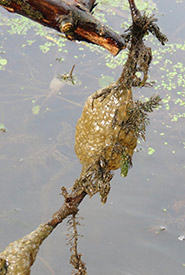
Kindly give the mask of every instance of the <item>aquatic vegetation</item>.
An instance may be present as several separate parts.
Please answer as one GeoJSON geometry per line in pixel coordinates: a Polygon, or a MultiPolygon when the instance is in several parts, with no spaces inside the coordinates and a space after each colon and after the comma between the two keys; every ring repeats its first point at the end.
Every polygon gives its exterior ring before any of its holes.
{"type": "Polygon", "coordinates": [[[3,58],[0,56],[0,70],[5,70],[5,66],[6,66],[8,62],[7,59],[3,58]]]}
{"type": "Polygon", "coordinates": [[[70,259],[70,265],[71,263],[74,269],[72,272],[72,274],[77,275],[85,275],[87,274],[87,270],[85,264],[82,260],[82,253],[81,255],[78,251],[78,241],[79,237],[82,237],[78,232],[76,227],[81,225],[78,215],[72,215],[72,216],[67,222],[68,230],[67,239],[68,243],[66,244],[70,245],[70,250],[71,254],[70,259]]]}
{"type": "Polygon", "coordinates": [[[4,123],[0,123],[0,132],[6,132],[7,130],[5,127],[4,123]]]}

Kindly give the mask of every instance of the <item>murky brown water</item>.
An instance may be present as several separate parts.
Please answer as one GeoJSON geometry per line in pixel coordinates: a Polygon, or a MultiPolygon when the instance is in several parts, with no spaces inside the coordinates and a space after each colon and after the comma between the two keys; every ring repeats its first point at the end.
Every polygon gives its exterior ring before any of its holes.
{"type": "MultiPolygon", "coordinates": [[[[82,169],[74,152],[74,145],[75,125],[81,114],[83,104],[88,96],[100,87],[98,81],[102,74],[117,79],[121,70],[121,65],[112,70],[105,65],[107,54],[103,49],[93,52],[84,44],[66,42],[68,52],[58,52],[58,47],[52,46],[50,52],[43,54],[38,46],[49,41],[45,36],[35,36],[34,27],[25,35],[11,34],[7,33],[8,27],[1,25],[0,30],[2,50],[6,49],[6,53],[0,54],[9,61],[4,70],[0,70],[0,123],[4,124],[8,131],[0,134],[0,171],[1,175],[0,188],[0,250],[4,249],[10,241],[16,240],[36,228],[40,223],[48,220],[53,212],[61,206],[62,198],[59,194],[62,185],[70,188],[82,169]],[[76,64],[74,73],[78,79],[77,85],[73,86],[65,84],[57,95],[52,90],[52,96],[48,97],[52,79],[58,75],[71,71],[72,64],[76,64]],[[23,46],[26,42],[36,39],[32,46],[23,46]],[[66,59],[61,63],[55,58],[62,58],[66,59]]],[[[84,254],[83,258],[87,265],[89,274],[107,275],[111,274],[138,275],[163,275],[185,274],[185,243],[177,238],[185,235],[184,198],[185,193],[184,130],[184,118],[173,121],[174,115],[183,112],[184,106],[174,103],[178,96],[177,92],[185,91],[182,83],[170,91],[163,86],[158,91],[162,98],[170,96],[169,109],[165,102],[162,107],[151,115],[151,123],[148,128],[146,142],[138,145],[139,152],[135,153],[133,160],[134,165],[126,178],[121,178],[119,170],[115,174],[107,203],[102,207],[98,195],[90,199],[86,198],[80,207],[80,215],[84,217],[83,226],[79,231],[85,236],[80,239],[79,250],[84,254]],[[152,151],[151,147],[156,151],[150,155],[152,151]]],[[[42,246],[35,264],[32,269],[32,274],[70,274],[72,267],[68,264],[70,253],[65,241],[67,228],[64,223],[58,227],[42,246]]],[[[154,1],[159,8],[160,26],[170,39],[169,43],[183,43],[185,34],[183,4],[172,1],[154,1]],[[165,3],[169,5],[165,11],[165,3]],[[160,13],[166,14],[160,17],[160,13]]],[[[178,50],[175,54],[162,56],[168,58],[176,64],[180,62],[184,64],[184,57],[178,50]]],[[[158,65],[153,64],[150,71],[151,78],[160,82],[161,74],[158,65]]],[[[135,97],[150,96],[153,92],[153,88],[144,88],[135,90],[135,97]]],[[[109,24],[119,31],[120,25],[111,14],[106,14],[109,24]]],[[[2,14],[7,18],[15,18],[1,8],[2,14]]],[[[155,49],[159,53],[163,48],[156,44],[155,49]]],[[[47,30],[48,34],[54,36],[52,30],[47,30]]]]}

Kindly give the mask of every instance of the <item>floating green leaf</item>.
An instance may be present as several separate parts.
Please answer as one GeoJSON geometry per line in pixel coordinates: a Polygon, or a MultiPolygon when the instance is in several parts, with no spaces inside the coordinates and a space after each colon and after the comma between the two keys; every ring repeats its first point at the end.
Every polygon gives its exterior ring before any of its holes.
{"type": "Polygon", "coordinates": [[[5,69],[4,66],[7,65],[8,61],[7,63],[7,59],[3,58],[0,56],[0,70],[4,70],[5,69]]]}
{"type": "Polygon", "coordinates": [[[0,65],[4,65],[3,66],[7,64],[7,60],[3,58],[1,58],[0,61],[0,65]]]}
{"type": "Polygon", "coordinates": [[[37,105],[32,108],[32,112],[34,115],[38,115],[40,111],[40,107],[42,106],[37,105]]]}
{"type": "Polygon", "coordinates": [[[47,42],[43,45],[41,45],[39,46],[41,50],[43,53],[47,53],[50,49],[50,47],[55,45],[56,44],[49,42],[47,42]]]}
{"type": "Polygon", "coordinates": [[[5,127],[4,123],[0,123],[0,132],[6,132],[7,130],[5,127]]]}
{"type": "Polygon", "coordinates": [[[152,155],[155,151],[155,149],[151,147],[148,147],[148,155],[152,155]]]}

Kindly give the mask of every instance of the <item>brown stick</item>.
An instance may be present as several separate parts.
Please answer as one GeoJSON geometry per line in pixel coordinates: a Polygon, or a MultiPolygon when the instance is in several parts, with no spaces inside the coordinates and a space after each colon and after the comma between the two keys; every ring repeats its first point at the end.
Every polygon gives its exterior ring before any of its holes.
{"type": "Polygon", "coordinates": [[[79,205],[87,194],[86,192],[82,192],[81,194],[73,196],[66,198],[64,203],[61,207],[57,212],[53,214],[52,218],[48,223],[48,225],[53,227],[54,228],[60,223],[67,217],[72,214],[76,214],[78,211],[78,207],[79,205]]]}

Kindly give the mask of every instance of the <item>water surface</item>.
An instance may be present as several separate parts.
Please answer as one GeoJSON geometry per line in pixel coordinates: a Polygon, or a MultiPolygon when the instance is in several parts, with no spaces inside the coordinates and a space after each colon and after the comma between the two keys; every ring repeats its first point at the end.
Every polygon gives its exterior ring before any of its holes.
{"type": "MultiPolygon", "coordinates": [[[[1,43],[0,56],[8,62],[0,72],[0,122],[7,128],[7,132],[0,134],[0,171],[1,175],[0,192],[0,246],[1,252],[9,242],[15,240],[32,231],[42,222],[47,221],[63,201],[60,191],[61,186],[71,187],[74,181],[80,174],[81,166],[74,152],[74,144],[75,126],[87,97],[103,85],[107,85],[102,80],[116,80],[119,76],[122,67],[118,57],[114,58],[104,50],[97,47],[60,40],[54,31],[38,26],[30,21],[19,21],[21,17],[7,12],[1,8],[0,35],[1,43]],[[58,92],[50,90],[51,82],[57,75],[69,72],[75,63],[76,86],[65,84],[58,92]]],[[[150,115],[151,123],[147,130],[146,142],[139,144],[133,159],[133,167],[126,178],[120,177],[120,172],[116,171],[108,201],[105,205],[101,205],[98,195],[90,199],[86,198],[80,206],[80,216],[84,217],[83,226],[78,230],[85,236],[80,239],[79,248],[88,267],[88,274],[110,275],[164,275],[185,274],[185,242],[177,239],[185,234],[185,218],[184,214],[185,204],[185,182],[184,139],[185,135],[184,124],[184,97],[185,93],[184,72],[185,57],[184,52],[178,45],[184,45],[185,30],[184,25],[184,1],[156,1],[151,2],[156,6],[160,25],[169,38],[169,42],[166,48],[149,40],[154,49],[153,63],[150,72],[150,79],[156,81],[153,88],[135,89],[134,97],[142,99],[158,92],[163,99],[162,107],[150,115]]],[[[32,270],[32,275],[53,274],[70,274],[72,267],[68,264],[70,255],[69,248],[66,244],[66,236],[67,228],[64,221],[43,244],[32,270]]],[[[109,25],[121,33],[121,24],[127,22],[129,15],[116,0],[114,7],[107,6],[103,0],[96,12],[100,18],[104,13],[109,25]]]]}

